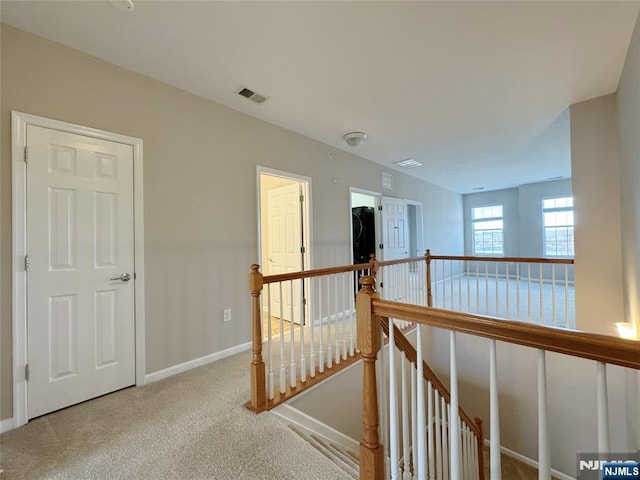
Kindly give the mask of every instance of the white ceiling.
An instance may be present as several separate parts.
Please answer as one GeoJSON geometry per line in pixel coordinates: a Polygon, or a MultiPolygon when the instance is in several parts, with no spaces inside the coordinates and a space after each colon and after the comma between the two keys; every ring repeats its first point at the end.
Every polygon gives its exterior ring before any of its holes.
{"type": "Polygon", "coordinates": [[[118,12],[107,0],[78,2],[54,2],[2,1],[2,21],[254,116],[390,167],[392,162],[412,157],[425,165],[405,172],[464,194],[480,186],[490,190],[570,175],[568,105],[616,91],[640,2],[630,2],[478,2],[373,2],[351,1],[327,2],[177,2],[136,0],[133,13],[118,12]],[[342,141],[342,135],[355,129],[370,134],[365,144],[352,149],[342,141]],[[271,98],[260,106],[234,94],[243,85],[271,98]]]}

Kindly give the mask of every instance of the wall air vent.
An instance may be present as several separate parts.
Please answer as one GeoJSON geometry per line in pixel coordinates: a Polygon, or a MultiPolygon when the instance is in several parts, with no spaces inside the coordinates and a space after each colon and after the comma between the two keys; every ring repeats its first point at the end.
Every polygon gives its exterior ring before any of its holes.
{"type": "Polygon", "coordinates": [[[246,98],[256,103],[260,104],[266,101],[269,98],[245,87],[244,87],[235,93],[246,98]]]}

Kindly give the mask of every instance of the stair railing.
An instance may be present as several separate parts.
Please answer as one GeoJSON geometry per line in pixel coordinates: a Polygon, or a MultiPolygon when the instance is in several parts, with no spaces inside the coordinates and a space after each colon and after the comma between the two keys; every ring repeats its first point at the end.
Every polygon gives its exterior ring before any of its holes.
{"type": "MultiPolygon", "coordinates": [[[[603,335],[553,328],[514,321],[507,322],[493,318],[401,303],[380,299],[374,288],[375,280],[371,277],[362,277],[362,288],[356,298],[358,345],[364,360],[363,383],[363,435],[360,447],[360,479],[365,480],[381,480],[385,478],[385,454],[380,441],[377,387],[379,381],[375,366],[382,343],[382,332],[385,322],[389,325],[390,344],[398,345],[395,319],[416,323],[417,342],[416,353],[416,378],[420,379],[424,373],[422,342],[423,329],[428,326],[449,331],[450,347],[450,412],[459,412],[457,372],[456,335],[461,333],[490,339],[489,355],[490,359],[489,395],[490,399],[490,463],[492,480],[501,478],[499,420],[496,347],[498,341],[537,349],[538,455],[539,479],[551,479],[551,449],[548,427],[546,353],[553,352],[595,361],[597,366],[595,383],[597,392],[597,436],[598,452],[609,452],[609,431],[607,379],[607,364],[640,370],[640,342],[603,335]]],[[[400,454],[400,435],[406,436],[394,411],[399,406],[390,400],[389,406],[391,478],[414,478],[418,480],[444,477],[453,480],[483,478],[480,447],[474,457],[469,435],[464,434],[466,428],[473,429],[464,415],[451,415],[447,408],[448,432],[460,432],[449,436],[444,442],[435,429],[432,414],[433,398],[428,388],[426,397],[421,382],[417,382],[415,390],[411,389],[412,399],[415,393],[415,407],[411,405],[411,418],[415,418],[414,439],[405,441],[412,447],[400,454]],[[438,443],[446,452],[448,471],[443,475],[438,462],[437,453],[438,443]],[[408,456],[412,461],[408,469],[399,458],[406,462],[408,456]]],[[[397,369],[394,363],[390,368],[390,392],[397,392],[397,369]]],[[[404,425],[404,407],[402,411],[404,425]]]]}
{"type": "Polygon", "coordinates": [[[383,479],[462,478],[466,480],[483,479],[483,439],[482,420],[478,418],[473,420],[459,405],[456,389],[449,390],[422,358],[421,331],[417,332],[417,350],[397,327],[398,321],[392,318],[376,316],[370,308],[372,299],[379,299],[379,295],[374,291],[372,276],[361,279],[362,289],[357,298],[357,312],[360,350],[365,362],[363,392],[363,439],[360,449],[360,479],[383,479]],[[388,359],[388,384],[385,380],[386,373],[379,380],[375,364],[383,343],[380,339],[383,332],[389,340],[388,359]],[[388,428],[385,447],[376,448],[380,443],[376,426],[380,423],[379,414],[383,415],[382,427],[388,428]],[[377,397],[379,383],[383,384],[386,398],[379,401],[377,397]],[[452,458],[460,458],[459,468],[452,458]],[[378,413],[378,404],[382,404],[382,411],[378,413]]]}
{"type": "MultiPolygon", "coordinates": [[[[482,288],[487,297],[501,302],[505,297],[496,286],[495,293],[488,288],[498,284],[496,278],[473,277],[474,265],[479,262],[496,264],[495,268],[486,267],[485,271],[506,272],[507,292],[510,279],[508,266],[510,262],[528,266],[527,271],[543,271],[542,265],[561,263],[567,266],[573,260],[433,256],[428,249],[425,256],[379,262],[373,254],[369,263],[263,276],[258,265],[252,265],[249,282],[252,299],[252,343],[253,357],[251,365],[252,392],[248,408],[257,412],[272,408],[358,360],[354,299],[359,288],[358,279],[364,275],[372,275],[376,279],[382,299],[417,305],[439,306],[473,312],[473,299],[482,288]],[[468,287],[463,295],[465,286],[477,285],[475,296],[468,287]],[[454,297],[468,301],[452,302],[454,297]]],[[[570,271],[556,277],[564,279],[564,305],[572,305],[573,295],[569,293],[570,271]]],[[[541,306],[545,299],[529,290],[529,310],[534,312],[545,310],[534,305],[539,296],[541,306]]],[[[524,268],[516,267],[515,279],[532,283],[535,277],[524,277],[520,273],[524,268]]],[[[403,330],[411,327],[410,323],[398,319],[395,324],[403,330]]],[[[546,303],[556,305],[556,293],[546,303]]],[[[512,296],[506,295],[507,306],[512,296]]]]}
{"type": "Polygon", "coordinates": [[[438,308],[482,315],[526,321],[537,324],[575,329],[574,259],[570,258],[481,257],[477,256],[448,256],[432,255],[427,251],[427,267],[429,271],[432,302],[428,305],[438,308]]]}

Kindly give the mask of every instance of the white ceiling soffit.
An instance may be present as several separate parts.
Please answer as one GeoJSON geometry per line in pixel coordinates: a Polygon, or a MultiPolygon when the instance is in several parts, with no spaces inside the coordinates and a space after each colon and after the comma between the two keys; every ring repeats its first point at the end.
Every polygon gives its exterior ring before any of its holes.
{"type": "Polygon", "coordinates": [[[393,162],[412,157],[425,165],[405,172],[464,194],[479,186],[488,190],[570,175],[570,167],[567,106],[616,91],[640,2],[476,2],[178,2],[137,0],[134,12],[118,12],[108,1],[64,2],[2,1],[2,21],[44,37],[294,131],[393,168],[393,162]],[[245,84],[271,98],[262,105],[253,104],[235,93],[245,84]],[[367,142],[356,148],[347,147],[341,136],[354,130],[368,133],[367,142]]]}

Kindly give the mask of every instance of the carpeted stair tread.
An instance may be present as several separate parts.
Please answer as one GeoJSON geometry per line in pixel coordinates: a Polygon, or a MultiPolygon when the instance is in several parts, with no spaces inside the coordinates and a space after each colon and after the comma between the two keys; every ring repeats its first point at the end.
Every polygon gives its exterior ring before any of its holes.
{"type": "Polygon", "coordinates": [[[359,461],[355,460],[348,455],[338,446],[332,443],[327,441],[321,437],[315,434],[312,434],[311,437],[312,438],[321,444],[348,465],[349,465],[357,471],[359,467],[359,461]]]}
{"type": "Polygon", "coordinates": [[[338,467],[352,478],[357,480],[359,477],[359,464],[348,458],[348,456],[338,447],[328,442],[314,434],[308,434],[302,430],[293,425],[289,425],[289,428],[308,443],[333,462],[338,467]]]}

